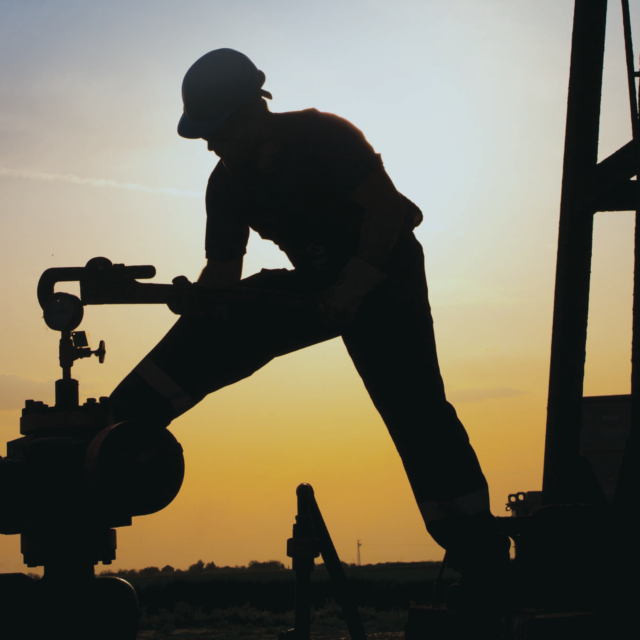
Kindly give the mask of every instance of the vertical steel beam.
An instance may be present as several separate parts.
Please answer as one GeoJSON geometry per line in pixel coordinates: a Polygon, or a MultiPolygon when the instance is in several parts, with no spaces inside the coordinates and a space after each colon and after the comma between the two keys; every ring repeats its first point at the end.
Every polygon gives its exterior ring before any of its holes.
{"type": "MultiPolygon", "coordinates": [[[[631,385],[632,396],[631,429],[626,445],[615,494],[614,503],[621,518],[630,531],[638,503],[637,488],[640,484],[639,475],[640,399],[640,199],[636,204],[634,261],[633,314],[632,335],[632,362],[631,385]]],[[[635,146],[635,158],[637,173],[640,177],[640,156],[637,151],[640,140],[640,120],[638,110],[638,100],[634,54],[633,50],[629,4],[628,0],[622,0],[624,32],[632,127],[635,146]]]]}
{"type": "Polygon", "coordinates": [[[597,162],[607,6],[607,0],[576,0],[574,15],[561,201],[548,404],[543,483],[543,500],[546,505],[576,501],[581,467],[579,449],[589,295],[594,210],[589,210],[582,195],[593,176],[597,162]]]}
{"type": "MultiPolygon", "coordinates": [[[[622,523],[627,526],[627,532],[636,531],[635,520],[638,508],[638,486],[640,486],[640,202],[636,211],[635,234],[634,238],[635,244],[634,254],[635,260],[633,298],[632,359],[631,387],[632,395],[631,420],[631,429],[626,443],[614,499],[614,504],[622,523]]],[[[636,547],[632,552],[638,563],[638,552],[636,547]]]]}

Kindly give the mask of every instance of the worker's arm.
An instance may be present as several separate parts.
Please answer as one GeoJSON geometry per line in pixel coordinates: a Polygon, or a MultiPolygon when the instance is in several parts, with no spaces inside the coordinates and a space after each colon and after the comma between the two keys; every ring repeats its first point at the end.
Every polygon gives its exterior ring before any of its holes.
{"type": "Polygon", "coordinates": [[[396,240],[404,219],[405,211],[405,204],[385,170],[381,168],[371,174],[353,193],[352,198],[363,210],[363,220],[359,244],[356,258],[378,268],[383,268],[386,259],[396,240]]]}
{"type": "Polygon", "coordinates": [[[386,260],[394,245],[403,222],[405,213],[405,202],[384,170],[380,168],[371,174],[355,191],[352,198],[363,210],[363,220],[357,253],[347,264],[337,282],[324,293],[324,319],[328,324],[336,326],[347,326],[352,322],[364,297],[381,283],[386,277],[383,271],[386,260]]]}
{"type": "Polygon", "coordinates": [[[226,261],[222,261],[209,259],[206,265],[203,269],[197,281],[199,283],[207,287],[218,288],[234,287],[238,284],[241,278],[243,262],[243,256],[234,260],[226,261]]]}

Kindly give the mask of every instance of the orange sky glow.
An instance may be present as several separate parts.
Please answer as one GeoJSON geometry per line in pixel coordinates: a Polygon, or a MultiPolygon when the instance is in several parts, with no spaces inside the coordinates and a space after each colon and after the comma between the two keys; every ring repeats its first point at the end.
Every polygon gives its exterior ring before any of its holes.
{"type": "MultiPolygon", "coordinates": [[[[214,48],[231,47],[247,53],[266,74],[274,112],[313,107],[344,116],[358,126],[382,157],[397,188],[420,206],[426,217],[416,236],[423,243],[441,365],[448,393],[470,435],[490,484],[493,513],[504,516],[508,493],[541,489],[556,245],[573,1],[514,3],[497,0],[394,0],[328,0],[320,6],[291,0],[181,3],[154,0],[98,2],[26,3],[10,0],[0,4],[0,284],[3,296],[0,335],[0,453],[4,442],[19,437],[19,411],[27,397],[53,402],[53,381],[58,377],[57,334],[46,328],[35,295],[38,277],[48,267],[81,266],[96,255],[119,263],[156,265],[158,283],[183,274],[194,280],[204,264],[204,188],[216,160],[202,141],[180,140],[175,131],[181,111],[180,86],[184,72],[199,56],[214,48]]],[[[225,566],[286,557],[286,543],[295,517],[295,487],[310,482],[342,560],[355,562],[357,540],[362,540],[362,562],[439,560],[444,553],[427,534],[396,451],[340,341],[335,340],[276,360],[252,377],[212,395],[170,427],[184,448],[187,470],[182,492],[168,508],[120,530],[117,568],[186,567],[200,559],[225,566]]],[[[633,213],[597,215],[585,395],[629,394],[633,241],[633,213]]],[[[107,395],[165,333],[176,318],[166,307],[88,307],[81,328],[107,343],[107,362],[81,361],[74,366],[82,397],[107,395]]],[[[604,158],[630,139],[620,5],[612,1],[609,10],[600,156],[604,158]]],[[[252,235],[243,275],[289,264],[273,245],[252,235]]],[[[18,536],[0,536],[0,572],[23,570],[18,536]]],[[[635,26],[640,18],[640,0],[630,2],[635,26]]]]}

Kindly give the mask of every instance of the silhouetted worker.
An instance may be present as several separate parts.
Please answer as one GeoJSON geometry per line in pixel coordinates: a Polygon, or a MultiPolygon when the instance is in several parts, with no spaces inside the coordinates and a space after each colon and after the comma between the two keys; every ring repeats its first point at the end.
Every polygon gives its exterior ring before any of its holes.
{"type": "Polygon", "coordinates": [[[210,177],[207,190],[206,265],[198,279],[199,287],[258,289],[320,297],[325,307],[322,316],[284,306],[275,310],[258,302],[240,313],[232,308],[208,316],[183,315],[168,334],[117,388],[111,396],[116,421],[137,417],[165,425],[214,391],[251,375],[273,358],[340,335],[399,452],[428,531],[435,540],[459,560],[463,575],[456,597],[461,607],[490,606],[503,600],[510,541],[498,531],[495,518],[490,514],[488,486],[463,426],[446,398],[439,370],[421,248],[412,231],[422,220],[420,209],[396,191],[379,158],[357,127],[342,118],[312,109],[286,113],[271,113],[265,99],[273,96],[262,88],[266,78],[245,55],[230,49],[219,49],[202,56],[186,73],[182,87],[184,110],[177,132],[187,139],[203,138],[220,159],[210,177]],[[267,270],[240,280],[250,227],[284,251],[295,269],[267,270]]]}

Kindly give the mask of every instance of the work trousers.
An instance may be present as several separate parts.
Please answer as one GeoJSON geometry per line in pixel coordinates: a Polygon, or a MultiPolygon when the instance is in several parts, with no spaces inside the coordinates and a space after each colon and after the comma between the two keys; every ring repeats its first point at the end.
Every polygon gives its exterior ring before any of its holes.
{"type": "MultiPolygon", "coordinates": [[[[365,298],[352,324],[341,332],[324,324],[318,312],[310,308],[297,308],[265,299],[221,305],[208,315],[183,315],[163,339],[114,391],[111,397],[116,422],[135,417],[166,425],[212,392],[247,377],[274,358],[340,335],[372,400],[383,419],[399,453],[418,504],[430,534],[445,548],[460,537],[465,522],[490,519],[487,483],[464,428],[446,397],[439,369],[421,245],[410,232],[401,233],[385,268],[388,278],[365,298]]],[[[241,288],[310,295],[318,288],[312,280],[297,270],[265,270],[240,282],[241,288]]]]}

